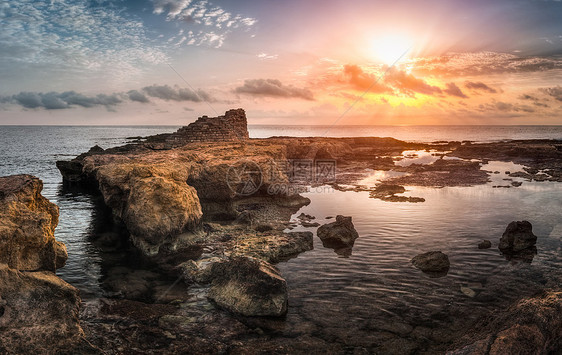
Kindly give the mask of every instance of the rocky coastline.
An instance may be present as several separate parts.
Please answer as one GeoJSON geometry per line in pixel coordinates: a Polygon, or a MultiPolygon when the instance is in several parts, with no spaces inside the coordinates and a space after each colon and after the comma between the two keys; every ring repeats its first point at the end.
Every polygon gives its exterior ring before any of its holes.
{"type": "MultiPolygon", "coordinates": [[[[133,297],[105,298],[80,304],[79,292],[53,273],[66,262],[66,248],[52,236],[58,221],[58,208],[40,195],[42,185],[39,179],[26,175],[0,178],[1,219],[0,232],[0,274],[4,281],[0,293],[0,331],[8,340],[0,344],[2,352],[18,353],[28,346],[40,353],[56,352],[63,353],[301,353],[320,350],[332,353],[356,353],[360,351],[317,335],[297,333],[294,337],[276,337],[289,307],[287,282],[276,265],[314,248],[313,232],[291,231],[294,225],[290,217],[311,201],[298,193],[314,186],[328,186],[343,191],[368,191],[371,197],[388,202],[425,203],[423,196],[407,196],[407,186],[437,187],[487,184],[493,174],[480,168],[490,160],[523,164],[523,170],[507,174],[511,177],[531,181],[562,182],[562,143],[555,141],[518,141],[478,144],[469,142],[408,143],[391,138],[313,138],[275,137],[264,139],[249,139],[244,110],[236,109],[216,118],[204,117],[174,133],[141,138],[124,146],[106,149],[97,146],[71,160],[56,162],[65,184],[102,197],[116,222],[124,224],[129,239],[140,255],[190,289],[188,294],[165,289],[150,303],[133,297]],[[398,173],[393,177],[367,184],[363,183],[375,171],[398,173]],[[432,164],[418,163],[407,151],[432,153],[432,164]],[[38,292],[43,303],[31,302],[38,292]],[[21,314],[34,314],[24,321],[21,314]],[[400,164],[411,158],[412,164],[400,164]],[[36,339],[28,344],[23,339],[36,339]]],[[[454,334],[436,329],[432,335],[413,329],[388,331],[370,347],[360,348],[366,353],[411,353],[500,354],[504,348],[514,352],[546,354],[562,347],[561,290],[550,288],[474,323],[472,332],[459,327],[454,334]]],[[[304,214],[298,223],[319,226],[317,234],[326,248],[332,248],[340,255],[349,255],[356,239],[361,238],[343,209],[333,222],[320,225],[304,214]]],[[[510,254],[532,248],[536,239],[525,222],[512,222],[500,241],[500,251],[510,254]]],[[[446,254],[428,251],[422,259],[412,255],[415,266],[442,278],[451,266],[446,254]]],[[[118,278],[115,287],[130,287],[129,294],[135,294],[135,284],[121,285],[118,278]]]]}

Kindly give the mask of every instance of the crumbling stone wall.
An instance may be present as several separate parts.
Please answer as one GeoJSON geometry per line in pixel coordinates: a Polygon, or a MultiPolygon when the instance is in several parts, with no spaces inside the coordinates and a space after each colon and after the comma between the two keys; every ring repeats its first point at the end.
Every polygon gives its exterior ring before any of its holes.
{"type": "Polygon", "coordinates": [[[249,134],[247,128],[247,121],[244,109],[233,109],[226,112],[224,116],[212,117],[203,116],[199,118],[194,122],[181,128],[168,138],[175,144],[183,144],[195,142],[208,142],[239,141],[249,139],[249,134]]]}

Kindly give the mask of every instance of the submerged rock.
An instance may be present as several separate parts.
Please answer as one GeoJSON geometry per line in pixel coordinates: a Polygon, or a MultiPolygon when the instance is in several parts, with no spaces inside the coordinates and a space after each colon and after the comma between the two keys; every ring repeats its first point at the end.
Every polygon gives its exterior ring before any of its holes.
{"type": "Polygon", "coordinates": [[[234,257],[223,261],[212,264],[210,272],[212,281],[208,296],[219,306],[232,312],[246,316],[282,316],[287,312],[288,298],[286,281],[280,275],[278,269],[265,261],[249,257],[234,257]]]}
{"type": "Polygon", "coordinates": [[[30,271],[45,270],[54,271],[58,268],[63,267],[67,258],[66,248],[64,244],[55,240],[54,231],[58,223],[59,212],[57,206],[41,195],[43,185],[41,180],[30,175],[13,175],[15,176],[0,177],[0,263],[6,263],[9,267],[23,271],[30,271]]]}
{"type": "Polygon", "coordinates": [[[478,249],[486,249],[491,248],[492,244],[491,241],[487,240],[484,240],[478,244],[478,249]]]}
{"type": "Polygon", "coordinates": [[[411,261],[413,265],[424,272],[431,273],[447,273],[450,267],[450,263],[447,255],[439,251],[432,251],[420,254],[414,257],[411,261]]]}
{"type": "Polygon", "coordinates": [[[533,233],[531,223],[527,221],[512,221],[507,227],[500,240],[498,248],[505,253],[516,253],[535,246],[537,238],[533,233]]]}
{"type": "Polygon", "coordinates": [[[352,217],[347,217],[340,215],[335,216],[337,221],[323,225],[318,228],[317,233],[318,237],[323,241],[339,242],[345,245],[349,246],[353,246],[354,242],[359,236],[353,225],[352,221],[352,217]]]}

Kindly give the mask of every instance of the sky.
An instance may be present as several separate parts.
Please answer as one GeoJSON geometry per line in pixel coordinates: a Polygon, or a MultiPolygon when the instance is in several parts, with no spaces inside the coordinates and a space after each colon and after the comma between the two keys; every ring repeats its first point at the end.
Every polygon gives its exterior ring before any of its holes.
{"type": "Polygon", "coordinates": [[[184,125],[203,115],[216,116],[231,108],[245,108],[249,124],[322,125],[531,124],[562,124],[562,0],[433,0],[415,1],[345,0],[244,0],[240,1],[154,0],[51,0],[47,1],[1,0],[0,5],[0,124],[113,125],[184,125]]]}

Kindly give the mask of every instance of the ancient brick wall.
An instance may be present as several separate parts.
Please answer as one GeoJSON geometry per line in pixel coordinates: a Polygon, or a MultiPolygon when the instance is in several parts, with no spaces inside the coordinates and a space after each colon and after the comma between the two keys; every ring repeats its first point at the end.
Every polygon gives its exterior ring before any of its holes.
{"type": "Polygon", "coordinates": [[[233,109],[226,112],[224,116],[212,117],[203,116],[187,126],[182,127],[168,138],[171,143],[180,144],[195,142],[206,142],[239,141],[249,139],[249,134],[247,128],[247,121],[244,109],[233,109]]]}

